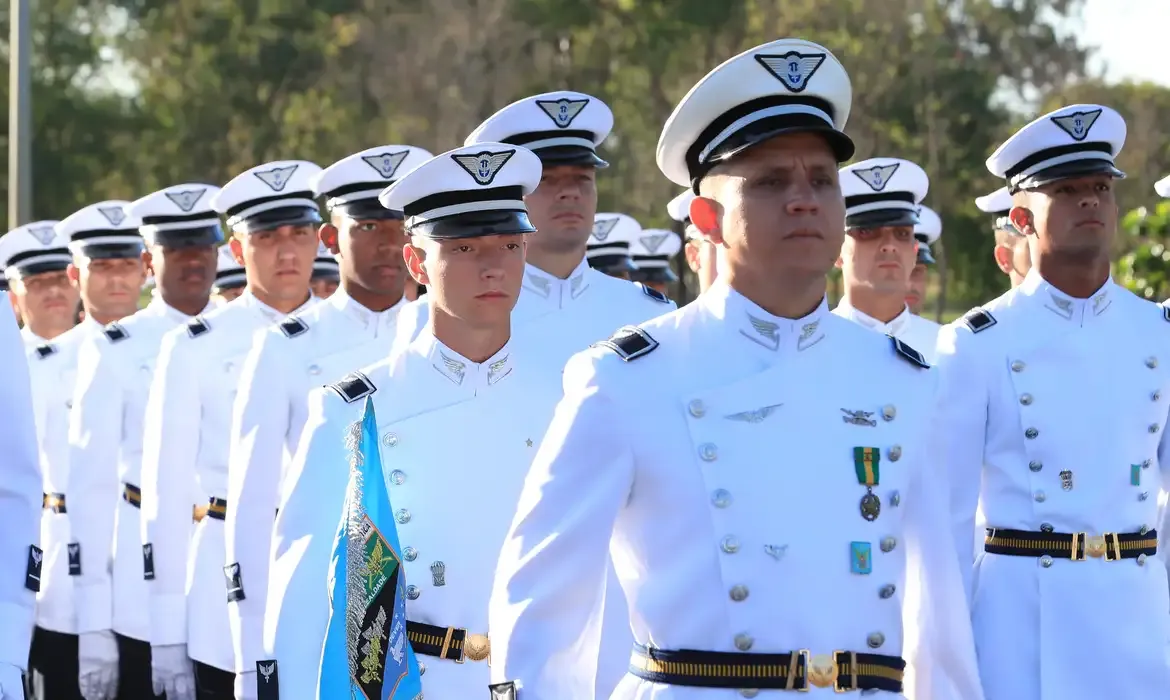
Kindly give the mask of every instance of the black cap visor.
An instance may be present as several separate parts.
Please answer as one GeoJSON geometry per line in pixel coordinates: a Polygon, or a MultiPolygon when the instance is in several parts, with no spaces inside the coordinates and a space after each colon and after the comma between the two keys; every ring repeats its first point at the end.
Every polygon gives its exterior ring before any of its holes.
{"type": "Polygon", "coordinates": [[[240,221],[233,224],[233,230],[248,234],[276,229],[285,226],[317,225],[322,221],[318,210],[310,207],[293,206],[273,209],[249,216],[240,221]]]}
{"type": "Polygon", "coordinates": [[[92,259],[115,259],[136,258],[140,257],[145,248],[143,242],[111,243],[96,243],[88,244],[84,241],[78,241],[71,245],[79,255],[92,259]]]}
{"type": "Polygon", "coordinates": [[[631,271],[630,276],[631,281],[639,282],[662,283],[672,283],[678,281],[678,277],[670,267],[638,267],[635,271],[631,271]]]}
{"type": "Polygon", "coordinates": [[[623,273],[632,273],[639,270],[628,255],[614,254],[604,254],[587,257],[587,262],[590,267],[606,274],[623,273]]]}
{"type": "Polygon", "coordinates": [[[536,229],[531,223],[525,210],[490,210],[458,214],[430,220],[410,226],[407,231],[408,235],[430,238],[439,240],[481,237],[495,235],[536,233],[536,229]]]}
{"type": "Polygon", "coordinates": [[[880,209],[846,216],[846,230],[882,228],[893,226],[913,226],[920,222],[915,211],[907,209],[880,209]]]}
{"type": "Polygon", "coordinates": [[[555,146],[544,148],[540,148],[533,151],[539,158],[545,167],[568,166],[582,166],[598,168],[606,168],[610,166],[608,162],[600,158],[594,150],[578,146],[555,146]]]}
{"type": "Polygon", "coordinates": [[[1106,160],[1096,159],[1088,159],[1059,164],[1042,170],[1018,181],[1010,190],[1013,193],[1023,190],[1035,189],[1062,180],[1094,175],[1107,175],[1115,179],[1124,179],[1127,175],[1118,169],[1113,163],[1106,160]]]}
{"type": "Polygon", "coordinates": [[[387,209],[380,204],[377,199],[362,199],[330,207],[330,213],[338,214],[354,220],[401,220],[405,218],[403,212],[387,209]]]}
{"type": "Polygon", "coordinates": [[[224,239],[222,228],[218,224],[211,226],[188,229],[158,231],[151,233],[148,238],[152,244],[171,249],[219,245],[224,239]]]}

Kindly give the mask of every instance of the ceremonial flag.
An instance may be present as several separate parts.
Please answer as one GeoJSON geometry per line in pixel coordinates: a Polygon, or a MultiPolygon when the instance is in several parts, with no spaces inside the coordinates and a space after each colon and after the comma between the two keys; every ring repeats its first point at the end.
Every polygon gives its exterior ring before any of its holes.
{"type": "Polygon", "coordinates": [[[345,441],[350,457],[350,477],[344,512],[335,540],[329,584],[331,608],[320,672],[317,697],[321,700],[422,700],[419,667],[406,636],[405,585],[398,536],[384,479],[377,438],[377,425],[372,400],[366,397],[362,420],[351,425],[345,441]]]}

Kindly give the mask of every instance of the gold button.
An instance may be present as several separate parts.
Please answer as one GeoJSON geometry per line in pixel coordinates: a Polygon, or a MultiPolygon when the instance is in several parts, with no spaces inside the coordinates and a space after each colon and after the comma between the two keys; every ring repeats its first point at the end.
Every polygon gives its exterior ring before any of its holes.
{"type": "Polygon", "coordinates": [[[1012,371],[1017,373],[1022,372],[1025,368],[1025,364],[1023,361],[1018,360],[1011,362],[1011,367],[1012,371]]]}

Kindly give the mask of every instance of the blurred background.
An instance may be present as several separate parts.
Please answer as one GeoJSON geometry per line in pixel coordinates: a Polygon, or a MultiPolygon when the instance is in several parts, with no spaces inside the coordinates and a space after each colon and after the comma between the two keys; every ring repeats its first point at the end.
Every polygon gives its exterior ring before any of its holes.
{"type": "MultiPolygon", "coordinates": [[[[654,149],[661,126],[679,98],[709,69],[746,48],[782,36],[799,36],[825,44],[842,60],[854,80],[854,105],[847,129],[858,144],[857,159],[887,155],[915,160],[932,176],[926,204],[942,214],[944,230],[925,315],[947,320],[1007,289],[1006,280],[994,265],[989,217],[977,211],[972,200],[999,187],[983,164],[1000,141],[1038,114],[1063,104],[1101,101],[1119,110],[1128,120],[1129,137],[1118,165],[1130,175],[1118,190],[1125,218],[1114,270],[1117,280],[1154,301],[1170,297],[1169,205],[1160,203],[1152,184],[1170,170],[1170,0],[29,0],[29,12],[33,196],[28,220],[64,217],[87,203],[114,198],[130,200],[164,186],[191,181],[221,184],[250,166],[275,159],[309,159],[324,166],[360,149],[384,143],[412,143],[437,153],[458,146],[473,127],[503,105],[528,94],[555,89],[580,90],[606,99],[615,113],[615,128],[602,150],[613,167],[599,175],[600,211],[627,212],[647,228],[671,226],[664,206],[678,191],[654,166],[654,149]]],[[[693,297],[694,281],[680,259],[679,301],[693,297]]],[[[0,38],[9,36],[10,13],[2,10],[0,38]]]]}

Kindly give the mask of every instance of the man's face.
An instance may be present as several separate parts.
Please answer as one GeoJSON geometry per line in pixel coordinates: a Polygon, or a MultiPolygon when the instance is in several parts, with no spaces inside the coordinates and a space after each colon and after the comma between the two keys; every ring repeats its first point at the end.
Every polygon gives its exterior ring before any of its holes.
{"type": "MultiPolygon", "coordinates": [[[[840,254],[844,232],[844,202],[839,185],[836,159],[826,141],[814,134],[794,134],[780,136],[753,147],[715,170],[701,183],[702,197],[716,200],[720,211],[716,227],[704,232],[724,248],[728,272],[763,279],[777,275],[817,276],[827,274],[840,254]]],[[[692,202],[692,216],[697,211],[692,202]]]]}
{"type": "Polygon", "coordinates": [[[504,234],[448,240],[435,240],[418,238],[403,251],[410,271],[417,283],[427,285],[428,294],[438,309],[477,328],[494,328],[507,321],[517,300],[522,282],[525,259],[525,240],[523,234],[504,234]]]}
{"type": "Polygon", "coordinates": [[[855,229],[848,232],[841,250],[840,264],[847,286],[868,288],[879,294],[904,296],[907,292],[911,272],[915,266],[917,246],[912,226],[887,226],[875,228],[855,229]]]}
{"type": "Polygon", "coordinates": [[[1019,286],[1023,281],[1031,268],[1031,256],[1026,237],[1010,233],[997,231],[994,255],[997,265],[1005,275],[1009,277],[1012,289],[1019,286]]]}
{"type": "Polygon", "coordinates": [[[339,285],[338,280],[324,278],[310,281],[310,287],[312,294],[320,299],[328,299],[337,289],[339,285]]]}
{"type": "Polygon", "coordinates": [[[233,251],[237,251],[237,244],[248,276],[248,283],[264,293],[274,301],[293,302],[303,300],[308,294],[312,266],[318,247],[318,240],[314,226],[310,224],[282,226],[278,228],[248,233],[233,239],[233,251]]]}
{"type": "Polygon", "coordinates": [[[525,198],[529,219],[538,231],[529,238],[534,248],[555,253],[564,253],[583,248],[591,234],[597,207],[596,170],[593,166],[562,165],[544,168],[539,187],[525,198]]]}
{"type": "Polygon", "coordinates": [[[338,249],[342,275],[348,280],[354,280],[360,287],[380,295],[391,296],[402,296],[407,277],[402,250],[407,241],[403,228],[403,221],[387,219],[369,220],[357,220],[339,216],[335,221],[338,232],[338,249]]]}
{"type": "Polygon", "coordinates": [[[1057,181],[1017,196],[1016,207],[1012,212],[1012,223],[1026,223],[1020,230],[1027,234],[1036,234],[1038,249],[1043,253],[1049,253],[1059,258],[1077,262],[1097,261],[1110,255],[1117,228],[1118,210],[1115,198],[1113,179],[1107,175],[1093,175],[1057,181]],[[1022,206],[1031,214],[1026,222],[1017,222],[1017,209],[1022,206]]]}
{"type": "Polygon", "coordinates": [[[44,337],[51,338],[71,328],[75,321],[75,314],[79,300],[78,288],[71,284],[65,269],[26,276],[10,282],[10,295],[20,318],[44,337]]]}
{"type": "Polygon", "coordinates": [[[910,275],[909,282],[909,290],[906,296],[906,302],[912,314],[919,315],[924,303],[928,269],[926,265],[922,263],[916,263],[910,275]]]}
{"type": "Polygon", "coordinates": [[[220,303],[225,304],[238,298],[245,291],[245,287],[234,287],[236,288],[223,289],[214,294],[212,297],[220,303]]]}
{"type": "Polygon", "coordinates": [[[121,318],[132,314],[136,310],[140,293],[146,277],[146,267],[141,258],[125,258],[97,259],[78,256],[74,260],[71,277],[75,279],[79,287],[81,299],[91,316],[121,318]]]}
{"type": "Polygon", "coordinates": [[[685,243],[684,254],[689,267],[695,274],[698,280],[700,293],[705,292],[714,282],[718,274],[717,265],[718,248],[708,240],[701,238],[697,239],[690,239],[685,243]]]}
{"type": "Polygon", "coordinates": [[[216,266],[216,248],[210,245],[202,246],[170,247],[160,245],[151,247],[148,261],[161,294],[172,303],[196,302],[207,299],[214,281],[216,266]]]}

